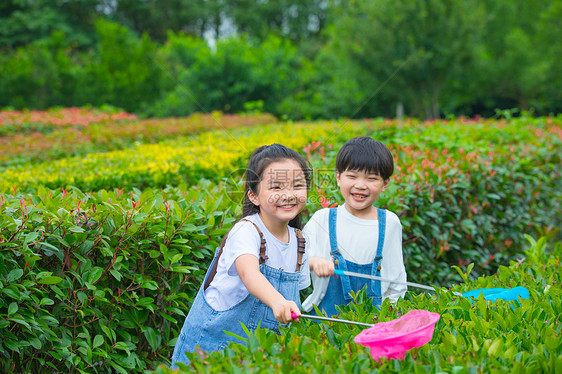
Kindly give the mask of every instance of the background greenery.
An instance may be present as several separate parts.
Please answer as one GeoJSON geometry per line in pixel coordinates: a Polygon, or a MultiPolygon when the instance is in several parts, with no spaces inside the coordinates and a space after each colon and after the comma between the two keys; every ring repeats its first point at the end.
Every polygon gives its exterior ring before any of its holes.
{"type": "Polygon", "coordinates": [[[45,109],[54,106],[112,105],[145,116],[180,116],[217,110],[230,114],[259,109],[282,118],[356,118],[380,116],[394,117],[401,106],[406,115],[421,118],[437,118],[449,115],[492,116],[497,108],[531,110],[538,114],[559,113],[562,109],[561,33],[562,1],[504,0],[471,1],[467,0],[407,0],[398,2],[389,0],[270,0],[266,1],[192,0],[105,1],[101,0],[35,1],[6,0],[0,6],[0,107],[45,109]]]}

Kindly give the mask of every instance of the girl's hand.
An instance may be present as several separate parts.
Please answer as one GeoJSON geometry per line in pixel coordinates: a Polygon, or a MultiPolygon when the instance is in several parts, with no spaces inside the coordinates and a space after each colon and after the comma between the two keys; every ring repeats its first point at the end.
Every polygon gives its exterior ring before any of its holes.
{"type": "Polygon", "coordinates": [[[309,260],[310,268],[317,276],[322,277],[330,276],[334,275],[334,271],[335,267],[333,262],[329,260],[319,257],[310,257],[309,260]]]}
{"type": "Polygon", "coordinates": [[[300,311],[295,302],[287,300],[277,291],[259,270],[259,262],[256,256],[248,254],[243,254],[235,260],[236,268],[241,280],[251,294],[259,299],[265,304],[272,309],[275,318],[280,322],[284,324],[293,321],[291,314],[292,312],[299,316],[301,315],[300,311]]]}
{"type": "Polygon", "coordinates": [[[299,316],[301,314],[295,302],[289,300],[283,299],[276,303],[271,308],[275,317],[280,323],[285,324],[290,322],[294,320],[291,316],[292,312],[299,316]]]}

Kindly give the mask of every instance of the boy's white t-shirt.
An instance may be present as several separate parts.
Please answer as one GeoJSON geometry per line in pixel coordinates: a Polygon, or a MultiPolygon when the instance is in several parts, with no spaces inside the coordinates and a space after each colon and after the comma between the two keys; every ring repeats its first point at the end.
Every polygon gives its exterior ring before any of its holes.
{"type": "MultiPolygon", "coordinates": [[[[233,307],[246,298],[249,292],[238,275],[235,265],[235,260],[240,256],[246,254],[255,255],[259,260],[260,242],[260,236],[254,225],[246,221],[237,222],[229,233],[222,252],[218,262],[216,275],[209,286],[205,291],[205,299],[212,308],[218,311],[223,311],[233,307]]],[[[266,227],[257,213],[243,218],[253,222],[257,225],[263,234],[266,241],[266,253],[268,257],[265,264],[271,267],[289,272],[295,272],[297,260],[297,239],[294,227],[288,227],[290,233],[289,238],[289,243],[285,243],[275,237],[266,227]]],[[[299,285],[299,289],[302,290],[310,285],[310,275],[307,251],[303,255],[299,285]]]]}
{"type": "MultiPolygon", "coordinates": [[[[338,248],[345,260],[361,264],[368,264],[373,262],[376,254],[379,235],[379,220],[367,220],[356,217],[347,210],[345,204],[337,207],[337,223],[336,228],[338,248]]],[[[393,212],[386,210],[386,224],[380,275],[382,278],[391,279],[401,283],[406,283],[406,273],[404,265],[402,250],[402,227],[398,216],[393,212]]],[[[303,232],[307,242],[309,257],[314,256],[332,260],[329,235],[329,209],[325,208],[316,212],[305,226],[303,232]]],[[[303,310],[309,311],[313,308],[313,304],[318,305],[323,299],[327,289],[330,277],[319,277],[311,271],[313,288],[313,293],[302,303],[303,310]]],[[[383,298],[389,298],[393,303],[400,297],[404,297],[407,287],[406,285],[381,281],[381,291],[383,298]]]]}

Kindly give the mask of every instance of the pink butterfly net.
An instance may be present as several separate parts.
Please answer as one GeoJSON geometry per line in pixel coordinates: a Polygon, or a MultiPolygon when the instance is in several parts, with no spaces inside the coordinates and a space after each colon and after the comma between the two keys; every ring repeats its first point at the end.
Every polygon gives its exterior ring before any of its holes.
{"type": "Polygon", "coordinates": [[[407,351],[413,348],[422,346],[432,340],[435,324],[440,318],[439,314],[430,312],[425,310],[412,310],[403,316],[393,321],[377,323],[374,326],[363,331],[354,338],[355,342],[369,348],[372,356],[378,362],[380,357],[386,357],[392,359],[404,359],[407,351]]]}

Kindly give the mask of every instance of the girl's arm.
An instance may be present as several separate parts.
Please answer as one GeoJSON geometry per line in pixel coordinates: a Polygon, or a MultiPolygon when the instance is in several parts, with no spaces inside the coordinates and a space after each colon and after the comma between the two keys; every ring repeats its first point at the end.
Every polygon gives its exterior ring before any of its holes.
{"type": "Polygon", "coordinates": [[[300,311],[295,302],[285,299],[271,284],[267,279],[259,270],[259,262],[256,256],[249,254],[243,254],[235,260],[236,269],[241,280],[250,293],[271,308],[276,319],[283,324],[293,321],[291,314],[292,312],[300,316],[300,311]]]}

